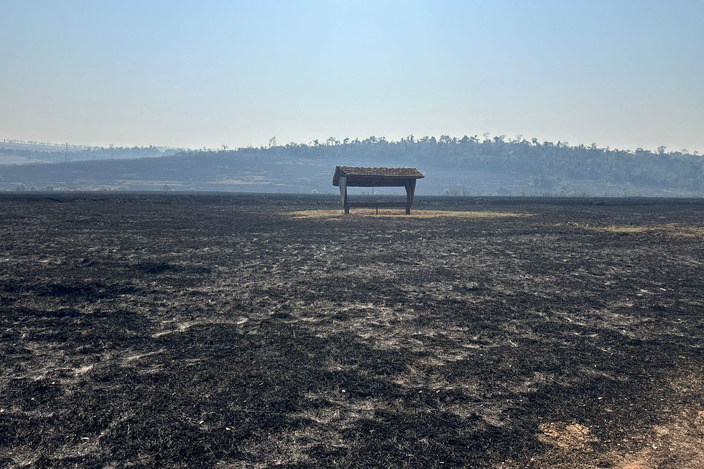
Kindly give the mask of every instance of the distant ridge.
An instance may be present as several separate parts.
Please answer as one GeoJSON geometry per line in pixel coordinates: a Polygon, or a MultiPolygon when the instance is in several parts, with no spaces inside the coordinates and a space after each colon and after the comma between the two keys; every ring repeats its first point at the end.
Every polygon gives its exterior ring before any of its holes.
{"type": "Polygon", "coordinates": [[[55,163],[51,165],[19,164],[0,166],[0,190],[173,190],[314,193],[333,193],[329,178],[335,166],[398,167],[416,166],[426,177],[417,195],[540,195],[563,196],[704,196],[704,157],[681,152],[668,152],[662,147],[656,152],[640,149],[629,151],[589,146],[518,139],[464,137],[460,139],[444,136],[439,139],[431,137],[401,139],[396,142],[374,137],[363,140],[332,141],[322,144],[293,144],[232,150],[171,150],[167,152],[155,147],[113,148],[45,152],[4,149],[0,144],[0,157],[24,156],[55,163]]]}

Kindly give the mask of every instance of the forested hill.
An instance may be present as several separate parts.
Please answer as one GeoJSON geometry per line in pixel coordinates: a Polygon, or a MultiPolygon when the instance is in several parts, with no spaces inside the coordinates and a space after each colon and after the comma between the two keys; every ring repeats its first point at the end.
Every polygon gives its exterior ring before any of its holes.
{"type": "Polygon", "coordinates": [[[337,189],[330,184],[335,165],[368,166],[414,166],[427,175],[418,185],[418,193],[430,195],[487,195],[704,196],[704,157],[680,152],[667,152],[661,147],[658,152],[642,150],[628,151],[586,146],[518,139],[464,137],[460,139],[443,136],[417,139],[412,137],[395,141],[372,137],[363,140],[335,139],[307,144],[272,145],[266,148],[249,148],[234,150],[181,152],[170,157],[7,166],[0,167],[0,188],[7,190],[36,189],[173,190],[209,190],[261,192],[334,193],[337,189]]]}

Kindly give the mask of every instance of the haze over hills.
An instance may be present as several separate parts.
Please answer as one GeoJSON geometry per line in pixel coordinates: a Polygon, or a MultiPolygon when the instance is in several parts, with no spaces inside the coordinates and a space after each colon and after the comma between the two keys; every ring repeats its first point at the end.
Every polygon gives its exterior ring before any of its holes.
{"type": "MultiPolygon", "coordinates": [[[[667,152],[663,146],[656,152],[641,149],[623,150],[531,140],[486,135],[482,137],[407,137],[394,142],[381,137],[339,140],[332,138],[307,144],[276,145],[274,138],[268,147],[212,150],[182,150],[158,147],[113,148],[19,143],[4,141],[0,146],[0,190],[151,190],[265,192],[334,194],[338,190],[330,184],[335,165],[366,166],[414,166],[427,176],[418,185],[417,193],[421,195],[485,195],[704,196],[704,157],[684,152],[667,152]],[[11,164],[19,161],[33,164],[11,164]]],[[[370,189],[354,189],[359,193],[370,189]]]]}
{"type": "Polygon", "coordinates": [[[46,143],[42,142],[32,142],[10,139],[5,139],[0,144],[0,166],[39,163],[53,163],[108,159],[117,159],[168,156],[182,151],[185,149],[161,146],[135,147],[122,147],[111,145],[107,147],[83,145],[46,143]]]}

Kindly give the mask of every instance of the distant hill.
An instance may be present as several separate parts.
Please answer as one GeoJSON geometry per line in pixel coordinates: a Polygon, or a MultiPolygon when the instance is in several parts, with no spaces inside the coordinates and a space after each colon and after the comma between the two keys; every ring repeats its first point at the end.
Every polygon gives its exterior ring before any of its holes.
{"type": "MultiPolygon", "coordinates": [[[[335,193],[338,189],[330,185],[335,165],[386,166],[414,166],[427,176],[418,183],[417,193],[423,195],[535,195],[648,196],[704,196],[704,157],[678,152],[636,150],[630,151],[538,141],[519,139],[508,141],[500,137],[480,139],[473,137],[458,139],[444,136],[439,139],[433,137],[409,138],[396,141],[373,137],[363,140],[329,140],[324,143],[304,144],[216,151],[183,151],[167,156],[158,156],[156,147],[132,149],[118,160],[114,149],[100,149],[101,154],[113,150],[113,159],[79,161],[77,154],[91,150],[72,153],[62,161],[60,152],[56,152],[58,163],[9,165],[0,167],[0,190],[179,190],[302,193],[335,193]]],[[[368,193],[371,189],[353,189],[368,193]]]]}
{"type": "Polygon", "coordinates": [[[12,141],[5,140],[0,143],[0,166],[9,165],[43,163],[55,163],[110,159],[140,158],[151,157],[161,157],[175,154],[184,150],[175,148],[150,146],[148,147],[96,147],[81,145],[72,145],[66,144],[62,145],[47,143],[12,141]]]}

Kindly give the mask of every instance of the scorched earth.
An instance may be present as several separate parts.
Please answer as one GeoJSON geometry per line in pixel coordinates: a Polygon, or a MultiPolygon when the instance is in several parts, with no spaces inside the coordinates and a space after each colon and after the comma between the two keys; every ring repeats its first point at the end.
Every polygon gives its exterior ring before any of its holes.
{"type": "Polygon", "coordinates": [[[704,467],[704,232],[704,201],[655,199],[418,198],[412,215],[358,213],[343,217],[334,197],[227,195],[62,194],[0,195],[0,465],[11,467],[540,467],[704,467]]]}

